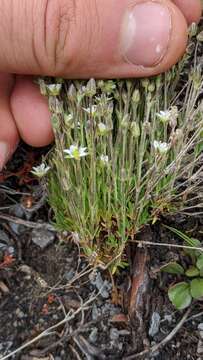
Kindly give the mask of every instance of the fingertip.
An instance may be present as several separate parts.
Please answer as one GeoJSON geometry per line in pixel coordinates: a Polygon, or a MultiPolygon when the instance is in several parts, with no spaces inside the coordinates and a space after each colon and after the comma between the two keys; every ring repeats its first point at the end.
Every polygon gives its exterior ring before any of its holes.
{"type": "Polygon", "coordinates": [[[144,77],[159,74],[166,71],[179,61],[186,49],[188,37],[188,29],[186,20],[179,8],[178,8],[170,1],[166,0],[153,2],[153,1],[139,1],[130,13],[127,24],[128,28],[127,34],[132,34],[132,29],[134,29],[134,41],[131,40],[131,44],[126,46],[127,38],[121,38],[121,53],[126,61],[123,65],[123,72],[122,77],[126,77],[126,71],[130,77],[144,77]]]}
{"type": "Polygon", "coordinates": [[[173,0],[174,4],[181,10],[187,21],[188,25],[189,25],[194,22],[197,23],[199,23],[202,13],[202,5],[201,0],[173,0]]]}
{"type": "Polygon", "coordinates": [[[186,20],[182,12],[174,3],[169,0],[125,0],[118,2],[114,0],[110,1],[98,2],[97,7],[97,12],[98,24],[90,16],[87,23],[83,1],[78,1],[78,12],[84,12],[80,29],[80,33],[74,28],[71,33],[73,49],[69,48],[69,54],[73,53],[71,65],[67,66],[67,71],[64,75],[70,78],[115,78],[138,77],[145,77],[155,75],[164,72],[177,63],[184,53],[186,48],[188,36],[188,28],[186,20]],[[86,25],[87,31],[82,31],[86,25]],[[91,31],[94,24],[94,32],[91,31]],[[79,38],[81,42],[75,41],[79,38]]]}
{"type": "Polygon", "coordinates": [[[11,112],[9,100],[10,94],[12,90],[14,83],[14,79],[12,75],[4,74],[0,74],[0,172],[6,163],[10,158],[16,149],[19,141],[19,135],[11,112]]]}
{"type": "Polygon", "coordinates": [[[18,76],[16,79],[16,83],[12,93],[11,100],[11,107],[19,133],[22,139],[28,144],[35,147],[42,147],[47,145],[51,143],[54,138],[50,120],[50,113],[48,107],[47,99],[41,95],[38,86],[34,83],[32,77],[18,76]]]}

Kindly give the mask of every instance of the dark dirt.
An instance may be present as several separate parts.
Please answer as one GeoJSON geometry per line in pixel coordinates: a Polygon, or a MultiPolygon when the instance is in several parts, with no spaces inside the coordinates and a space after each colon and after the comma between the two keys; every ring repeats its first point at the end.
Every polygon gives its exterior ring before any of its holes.
{"type": "MultiPolygon", "coordinates": [[[[134,304],[130,302],[131,279],[136,276],[135,248],[135,244],[131,244],[126,251],[131,265],[128,270],[122,271],[113,281],[108,272],[89,267],[84,256],[79,257],[79,247],[68,238],[68,234],[61,235],[46,229],[46,226],[39,228],[38,223],[49,223],[52,215],[46,201],[40,201],[43,190],[30,174],[30,170],[38,161],[44,153],[21,145],[13,160],[0,176],[0,214],[6,214],[7,220],[0,219],[0,359],[33,339],[33,343],[14,355],[11,359],[22,360],[115,359],[154,359],[158,360],[181,359],[201,359],[203,355],[203,347],[201,340],[203,325],[203,302],[198,302],[193,305],[186,321],[175,335],[164,347],[160,347],[155,353],[145,352],[143,356],[136,356],[140,352],[150,349],[153,345],[158,344],[174,329],[185,313],[175,310],[168,300],[167,295],[168,285],[174,283],[174,278],[166,274],[160,276],[159,267],[172,259],[182,258],[181,252],[167,248],[154,246],[138,250],[143,252],[147,251],[147,258],[144,270],[148,277],[146,291],[140,293],[134,304]],[[27,221],[26,226],[15,224],[9,220],[10,215],[27,221]],[[56,325],[49,333],[37,340],[37,336],[54,325],[56,325]],[[30,222],[34,223],[38,229],[32,229],[30,222]],[[47,244],[42,246],[43,238],[46,238],[47,244]],[[139,322],[135,317],[135,312],[138,316],[139,322]]],[[[187,232],[192,236],[203,241],[203,220],[199,218],[185,218],[181,216],[163,220],[149,231],[152,242],[181,243],[180,240],[161,225],[165,223],[187,232]]],[[[146,240],[145,234],[140,234],[142,240],[146,240]]]]}

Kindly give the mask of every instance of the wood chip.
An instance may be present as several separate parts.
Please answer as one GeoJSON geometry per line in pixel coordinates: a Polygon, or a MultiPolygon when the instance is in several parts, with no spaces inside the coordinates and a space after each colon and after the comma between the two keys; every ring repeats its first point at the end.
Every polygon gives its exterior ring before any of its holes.
{"type": "Polygon", "coordinates": [[[1,289],[4,294],[8,294],[10,292],[9,289],[3,281],[0,281],[0,291],[1,289]]]}

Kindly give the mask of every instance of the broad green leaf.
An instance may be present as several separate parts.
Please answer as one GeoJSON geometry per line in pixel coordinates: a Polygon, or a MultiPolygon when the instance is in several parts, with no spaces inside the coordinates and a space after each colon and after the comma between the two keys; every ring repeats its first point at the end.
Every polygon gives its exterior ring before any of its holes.
{"type": "Polygon", "coordinates": [[[199,256],[197,260],[196,265],[199,270],[203,269],[203,254],[199,256]]]}
{"type": "Polygon", "coordinates": [[[200,277],[203,277],[203,268],[201,268],[199,272],[200,277]]]}
{"type": "Polygon", "coordinates": [[[179,264],[175,262],[171,262],[167,264],[163,266],[162,266],[160,270],[167,273],[174,274],[184,274],[184,272],[185,272],[183,267],[179,264]]]}
{"type": "Polygon", "coordinates": [[[185,275],[189,277],[195,277],[199,276],[199,271],[195,266],[191,266],[186,270],[185,275]]]}
{"type": "Polygon", "coordinates": [[[184,282],[180,282],[169,288],[168,293],[169,298],[173,305],[179,310],[181,310],[189,306],[192,300],[192,298],[190,292],[190,286],[188,283],[184,282]]]}
{"type": "Polygon", "coordinates": [[[198,299],[202,297],[203,297],[203,279],[199,278],[195,278],[197,279],[192,280],[190,285],[191,289],[191,294],[194,299],[198,299]]]}

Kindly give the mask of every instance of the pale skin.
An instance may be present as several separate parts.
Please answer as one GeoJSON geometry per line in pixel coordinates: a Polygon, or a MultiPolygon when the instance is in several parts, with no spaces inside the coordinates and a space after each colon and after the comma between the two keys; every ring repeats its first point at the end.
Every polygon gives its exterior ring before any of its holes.
{"type": "Polygon", "coordinates": [[[184,53],[187,43],[187,33],[188,25],[192,22],[199,22],[201,15],[201,0],[76,0],[0,0],[0,155],[0,171],[15,151],[21,137],[27,143],[33,146],[40,147],[50,144],[54,140],[50,122],[50,116],[46,99],[40,95],[39,89],[33,82],[33,76],[42,75],[60,76],[68,78],[110,78],[151,76],[165,71],[178,61],[184,53]]]}

